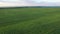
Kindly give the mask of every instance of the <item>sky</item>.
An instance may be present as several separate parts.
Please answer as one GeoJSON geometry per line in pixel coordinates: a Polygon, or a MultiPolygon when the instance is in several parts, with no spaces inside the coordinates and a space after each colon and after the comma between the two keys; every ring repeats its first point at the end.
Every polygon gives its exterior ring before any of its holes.
{"type": "Polygon", "coordinates": [[[60,6],[60,0],[0,0],[0,7],[7,7],[12,6],[10,7],[17,6],[60,6]]]}

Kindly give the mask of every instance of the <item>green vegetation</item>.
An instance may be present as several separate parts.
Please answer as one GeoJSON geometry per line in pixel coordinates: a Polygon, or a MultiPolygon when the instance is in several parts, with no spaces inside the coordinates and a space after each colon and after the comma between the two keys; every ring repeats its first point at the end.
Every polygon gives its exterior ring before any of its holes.
{"type": "Polygon", "coordinates": [[[60,34],[60,8],[18,8],[16,9],[0,9],[0,34],[60,34]]]}

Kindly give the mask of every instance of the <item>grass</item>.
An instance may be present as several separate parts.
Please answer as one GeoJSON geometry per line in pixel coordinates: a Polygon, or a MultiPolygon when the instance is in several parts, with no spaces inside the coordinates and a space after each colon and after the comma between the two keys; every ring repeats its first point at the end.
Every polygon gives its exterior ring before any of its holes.
{"type": "Polygon", "coordinates": [[[0,34],[60,34],[60,8],[18,8],[16,9],[0,9],[0,34]]]}

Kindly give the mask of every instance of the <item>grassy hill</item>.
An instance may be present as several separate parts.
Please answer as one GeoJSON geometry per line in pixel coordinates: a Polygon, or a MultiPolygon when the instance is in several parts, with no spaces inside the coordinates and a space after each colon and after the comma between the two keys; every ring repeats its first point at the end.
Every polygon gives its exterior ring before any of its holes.
{"type": "Polygon", "coordinates": [[[11,9],[0,9],[0,34],[60,34],[60,8],[21,8],[13,9],[15,8],[11,9]]]}

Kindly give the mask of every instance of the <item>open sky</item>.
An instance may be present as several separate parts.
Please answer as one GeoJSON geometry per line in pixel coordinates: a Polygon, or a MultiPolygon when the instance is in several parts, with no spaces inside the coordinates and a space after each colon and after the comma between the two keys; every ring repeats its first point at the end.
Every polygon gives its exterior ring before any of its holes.
{"type": "Polygon", "coordinates": [[[15,6],[60,6],[60,0],[0,0],[0,7],[4,7],[15,6]]]}

